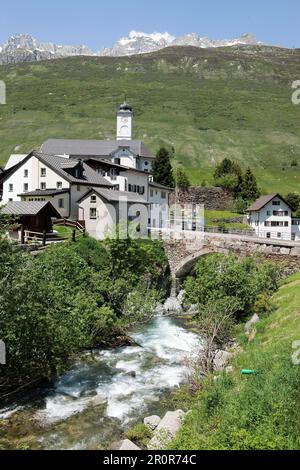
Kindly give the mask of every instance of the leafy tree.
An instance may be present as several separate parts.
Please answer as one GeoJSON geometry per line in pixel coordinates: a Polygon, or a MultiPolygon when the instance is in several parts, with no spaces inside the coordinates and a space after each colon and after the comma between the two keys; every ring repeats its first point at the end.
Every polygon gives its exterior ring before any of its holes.
{"type": "Polygon", "coordinates": [[[285,198],[286,202],[291,206],[292,210],[292,211],[296,213],[300,208],[300,195],[296,193],[289,193],[285,198]]]}
{"type": "Polygon", "coordinates": [[[214,254],[200,260],[195,267],[195,276],[187,279],[185,283],[186,295],[186,299],[189,304],[194,304],[202,306],[207,304],[212,300],[216,300],[228,297],[232,298],[232,301],[239,301],[238,317],[251,313],[259,294],[264,293],[270,294],[275,291],[278,285],[279,275],[279,271],[275,264],[268,262],[261,263],[249,257],[240,260],[233,255],[227,256],[220,254],[214,254]]]}
{"type": "Polygon", "coordinates": [[[226,157],[221,163],[217,165],[214,174],[214,179],[216,185],[232,191],[236,198],[240,193],[242,188],[243,180],[242,171],[239,163],[232,161],[226,157]]]}
{"type": "Polygon", "coordinates": [[[188,177],[184,171],[180,168],[176,169],[176,184],[180,189],[184,190],[188,190],[188,189],[191,185],[190,181],[188,177]]]}
{"type": "Polygon", "coordinates": [[[245,214],[246,211],[249,206],[249,201],[248,201],[244,199],[240,196],[235,200],[234,205],[234,211],[241,214],[245,214]]]}
{"type": "Polygon", "coordinates": [[[159,149],[156,158],[153,164],[153,175],[154,181],[160,184],[173,188],[175,185],[174,179],[171,162],[171,157],[170,152],[165,148],[163,147],[159,149]]]}
{"type": "Polygon", "coordinates": [[[261,194],[257,184],[256,178],[250,168],[248,167],[244,175],[241,190],[241,197],[245,200],[249,201],[253,201],[257,199],[260,195],[261,194]]]}

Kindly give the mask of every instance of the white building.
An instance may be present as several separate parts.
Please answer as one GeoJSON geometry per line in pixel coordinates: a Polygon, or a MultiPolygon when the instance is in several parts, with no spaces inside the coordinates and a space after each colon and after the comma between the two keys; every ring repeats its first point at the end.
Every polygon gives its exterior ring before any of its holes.
{"type": "Polygon", "coordinates": [[[113,185],[85,163],[81,161],[67,159],[50,155],[45,155],[39,152],[33,151],[24,159],[19,163],[7,171],[3,179],[3,187],[2,204],[6,204],[13,201],[50,201],[55,208],[60,213],[62,217],[69,218],[76,220],[78,217],[78,210],[77,203],[78,199],[86,193],[88,189],[94,187],[113,188],[113,185]]]}
{"type": "Polygon", "coordinates": [[[116,140],[78,140],[50,139],[43,143],[41,147],[41,153],[50,154],[67,157],[73,159],[81,159],[85,160],[89,158],[103,159],[103,158],[120,165],[133,168],[147,172],[151,172],[153,162],[155,157],[142,140],[132,140],[133,118],[133,112],[131,107],[125,102],[120,108],[117,114],[117,131],[116,140]]]}
{"type": "Polygon", "coordinates": [[[150,214],[149,223],[152,228],[166,229],[169,228],[169,222],[170,217],[169,210],[169,196],[172,191],[172,188],[166,187],[157,183],[150,181],[149,186],[149,194],[148,198],[150,205],[150,214]]]}
{"type": "Polygon", "coordinates": [[[147,237],[148,233],[148,201],[137,194],[99,188],[93,188],[78,200],[79,212],[79,219],[85,221],[85,226],[87,233],[97,239],[103,239],[107,236],[116,237],[116,230],[122,231],[124,238],[128,233],[134,238],[147,237]]]}
{"type": "Polygon", "coordinates": [[[249,225],[253,228],[258,237],[285,240],[293,240],[300,241],[300,219],[294,218],[292,216],[292,207],[278,194],[272,194],[274,195],[262,196],[247,209],[249,225]]]}
{"type": "Polygon", "coordinates": [[[124,102],[117,114],[117,139],[112,141],[51,139],[43,144],[40,152],[34,151],[26,156],[11,156],[8,167],[1,180],[3,187],[2,205],[14,201],[50,201],[62,217],[86,222],[87,230],[94,236],[97,231],[97,238],[103,236],[115,219],[118,225],[121,219],[126,222],[141,219],[138,224],[140,233],[144,234],[148,227],[163,228],[167,227],[169,215],[169,194],[173,190],[153,182],[151,173],[154,157],[141,140],[132,140],[133,120],[133,110],[128,104],[124,102]],[[121,195],[122,199],[126,198],[129,206],[127,214],[117,211],[115,218],[109,215],[114,212],[121,195]],[[136,211],[139,215],[131,213],[134,204],[141,204],[140,209],[136,211]],[[95,214],[95,203],[100,203],[95,214]],[[102,228],[98,229],[102,222],[102,228]]]}

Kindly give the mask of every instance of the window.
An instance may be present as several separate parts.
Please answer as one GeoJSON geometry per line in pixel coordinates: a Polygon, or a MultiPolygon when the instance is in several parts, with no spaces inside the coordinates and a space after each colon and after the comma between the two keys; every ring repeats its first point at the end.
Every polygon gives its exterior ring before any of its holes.
{"type": "Polygon", "coordinates": [[[282,235],[281,232],[278,232],[277,234],[277,238],[281,238],[282,235]]]}
{"type": "Polygon", "coordinates": [[[79,185],[77,185],[77,191],[80,192],[81,190],[81,186],[79,185]]]}
{"type": "Polygon", "coordinates": [[[255,226],[259,226],[259,221],[257,219],[255,222],[255,226]]]}
{"type": "Polygon", "coordinates": [[[292,233],[291,240],[294,241],[296,240],[296,234],[294,233],[292,233]]]}
{"type": "Polygon", "coordinates": [[[153,197],[154,195],[154,193],[152,189],[150,191],[150,197],[153,197]]]}
{"type": "Polygon", "coordinates": [[[41,184],[41,190],[46,190],[46,184],[47,183],[43,182],[41,184]]]}
{"type": "Polygon", "coordinates": [[[298,220],[292,220],[292,225],[297,226],[299,226],[300,224],[300,219],[298,220]]]}
{"type": "Polygon", "coordinates": [[[162,199],[166,199],[166,192],[161,192],[161,197],[162,199]]]}
{"type": "Polygon", "coordinates": [[[62,182],[57,182],[57,189],[62,189],[62,182]]]}
{"type": "Polygon", "coordinates": [[[276,216],[287,216],[289,215],[288,211],[273,211],[273,215],[276,216]]]}
{"type": "Polygon", "coordinates": [[[90,208],[90,219],[94,220],[97,219],[97,209],[95,208],[90,208]]]}
{"type": "Polygon", "coordinates": [[[92,195],[90,199],[91,204],[92,203],[96,203],[97,201],[96,195],[92,195]]]}
{"type": "Polygon", "coordinates": [[[148,161],[145,161],[144,164],[146,166],[150,165],[149,164],[148,161]]]}
{"type": "Polygon", "coordinates": [[[280,206],[280,201],[278,200],[273,200],[272,203],[273,206],[280,206]]]}
{"type": "Polygon", "coordinates": [[[24,169],[24,178],[28,178],[28,169],[24,169]]]}
{"type": "Polygon", "coordinates": [[[271,211],[269,209],[267,212],[267,216],[271,216],[271,211]]]}
{"type": "Polygon", "coordinates": [[[59,199],[58,202],[58,207],[60,208],[64,208],[64,199],[59,199]]]}
{"type": "Polygon", "coordinates": [[[9,202],[13,202],[13,199],[11,198],[9,198],[9,202]]]}
{"type": "Polygon", "coordinates": [[[13,184],[9,184],[9,192],[13,192],[13,184]]]}
{"type": "Polygon", "coordinates": [[[267,234],[267,238],[271,238],[271,233],[269,231],[267,234]]]}
{"type": "Polygon", "coordinates": [[[28,183],[24,183],[23,187],[23,191],[26,192],[28,192],[28,183]]]}
{"type": "Polygon", "coordinates": [[[120,158],[114,158],[114,163],[120,165],[121,163],[121,162],[120,158]]]}
{"type": "Polygon", "coordinates": [[[41,177],[46,177],[46,168],[41,168],[41,177]]]}
{"type": "Polygon", "coordinates": [[[145,193],[145,187],[144,186],[140,186],[139,194],[142,195],[145,193]]]}

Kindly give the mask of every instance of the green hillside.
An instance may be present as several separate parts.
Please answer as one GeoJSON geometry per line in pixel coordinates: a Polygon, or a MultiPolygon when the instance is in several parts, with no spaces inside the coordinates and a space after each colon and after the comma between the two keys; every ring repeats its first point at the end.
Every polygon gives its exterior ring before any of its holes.
{"type": "Polygon", "coordinates": [[[107,139],[115,137],[115,114],[117,106],[123,99],[125,91],[135,111],[135,137],[144,139],[154,153],[163,143],[175,147],[177,161],[186,168],[192,182],[199,184],[204,180],[211,181],[214,164],[226,156],[240,161],[243,167],[249,164],[253,167],[265,192],[279,191],[283,193],[299,189],[300,177],[300,107],[291,103],[291,83],[300,78],[300,50],[290,50],[268,47],[205,49],[189,47],[167,48],[152,54],[127,58],[92,58],[82,57],[35,63],[20,64],[0,67],[0,80],[5,80],[7,87],[7,106],[0,106],[0,164],[4,164],[11,152],[25,153],[49,138],[78,138],[107,139]]]}
{"type": "Polygon", "coordinates": [[[300,272],[285,280],[278,292],[272,298],[272,311],[261,319],[256,328],[257,332],[250,342],[241,333],[239,339],[243,346],[243,350],[232,362],[233,374],[221,374],[217,381],[207,380],[202,390],[192,397],[183,392],[179,396],[187,409],[192,409],[179,434],[172,444],[172,449],[225,450],[276,450],[300,449],[300,434],[299,421],[300,413],[299,390],[300,384],[299,367],[299,332],[300,272]],[[245,368],[256,369],[260,374],[253,376],[241,376],[241,370],[245,368]]]}

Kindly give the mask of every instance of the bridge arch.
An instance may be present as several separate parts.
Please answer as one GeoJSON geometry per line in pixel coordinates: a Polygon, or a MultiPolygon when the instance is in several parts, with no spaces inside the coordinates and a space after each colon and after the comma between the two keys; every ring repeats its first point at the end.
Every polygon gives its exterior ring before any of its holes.
{"type": "Polygon", "coordinates": [[[201,257],[210,255],[216,253],[224,254],[228,255],[230,251],[224,248],[215,247],[213,248],[203,248],[188,256],[181,261],[176,268],[174,274],[175,279],[181,279],[187,276],[191,271],[194,266],[201,257]]]}

